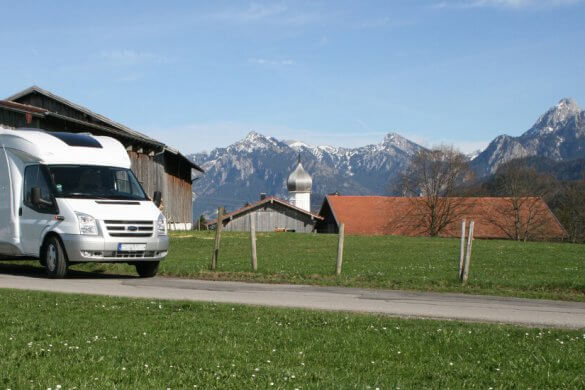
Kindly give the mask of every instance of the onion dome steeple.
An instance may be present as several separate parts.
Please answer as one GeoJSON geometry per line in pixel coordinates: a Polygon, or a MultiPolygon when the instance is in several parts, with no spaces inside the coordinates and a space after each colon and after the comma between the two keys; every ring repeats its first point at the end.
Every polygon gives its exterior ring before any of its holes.
{"type": "Polygon", "coordinates": [[[293,172],[289,176],[287,180],[287,187],[289,192],[311,192],[312,186],[312,179],[310,175],[306,172],[301,162],[300,152],[298,158],[298,162],[293,172]]]}

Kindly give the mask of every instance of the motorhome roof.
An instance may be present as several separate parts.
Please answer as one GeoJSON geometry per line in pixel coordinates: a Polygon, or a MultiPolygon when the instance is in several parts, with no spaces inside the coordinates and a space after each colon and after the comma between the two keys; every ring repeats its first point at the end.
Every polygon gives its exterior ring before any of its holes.
{"type": "Polygon", "coordinates": [[[100,136],[95,136],[88,134],[77,134],[39,131],[38,129],[23,129],[11,130],[0,128],[0,145],[17,153],[30,160],[46,164],[74,164],[112,166],[130,168],[130,160],[124,147],[120,142],[110,137],[100,136]]]}

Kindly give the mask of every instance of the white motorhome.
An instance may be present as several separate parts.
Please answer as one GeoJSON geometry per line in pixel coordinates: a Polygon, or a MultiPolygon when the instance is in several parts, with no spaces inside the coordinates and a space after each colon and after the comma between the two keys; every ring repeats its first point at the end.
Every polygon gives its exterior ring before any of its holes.
{"type": "Polygon", "coordinates": [[[9,130],[0,128],[0,256],[6,259],[27,258],[39,259],[50,277],[60,278],[65,276],[68,265],[84,262],[125,262],[136,266],[137,273],[144,278],[156,275],[159,264],[167,255],[168,243],[166,220],[157,206],[160,202],[160,192],[155,193],[152,201],[147,196],[132,171],[129,156],[121,143],[109,137],[59,132],[47,132],[36,129],[9,130]]]}

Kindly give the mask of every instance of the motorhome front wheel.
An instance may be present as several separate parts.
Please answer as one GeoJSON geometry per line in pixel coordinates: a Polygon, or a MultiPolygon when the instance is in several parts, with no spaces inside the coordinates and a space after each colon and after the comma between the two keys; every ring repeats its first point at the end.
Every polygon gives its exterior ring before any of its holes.
{"type": "Polygon", "coordinates": [[[67,271],[67,262],[65,253],[63,248],[59,240],[54,237],[50,237],[47,241],[45,248],[44,255],[45,268],[48,276],[54,278],[62,278],[66,275],[67,271]]]}

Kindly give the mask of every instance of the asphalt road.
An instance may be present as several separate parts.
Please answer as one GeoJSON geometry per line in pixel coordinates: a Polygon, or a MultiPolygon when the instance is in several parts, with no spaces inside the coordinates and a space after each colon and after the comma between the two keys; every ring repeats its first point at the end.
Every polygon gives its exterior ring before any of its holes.
{"type": "Polygon", "coordinates": [[[167,278],[141,279],[129,276],[104,275],[78,272],[64,280],[51,280],[33,269],[25,269],[0,267],[0,288],[130,297],[231,303],[240,304],[373,313],[405,317],[414,317],[517,324],[532,326],[575,328],[585,328],[585,303],[441,293],[435,293],[294,285],[284,285],[209,281],[167,278]]]}

